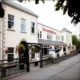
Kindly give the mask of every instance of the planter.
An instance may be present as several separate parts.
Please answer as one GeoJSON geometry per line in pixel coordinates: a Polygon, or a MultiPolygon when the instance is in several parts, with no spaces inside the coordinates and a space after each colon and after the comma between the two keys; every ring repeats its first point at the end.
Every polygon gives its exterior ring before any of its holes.
{"type": "Polygon", "coordinates": [[[38,66],[38,62],[35,62],[34,65],[37,66],[38,66]]]}

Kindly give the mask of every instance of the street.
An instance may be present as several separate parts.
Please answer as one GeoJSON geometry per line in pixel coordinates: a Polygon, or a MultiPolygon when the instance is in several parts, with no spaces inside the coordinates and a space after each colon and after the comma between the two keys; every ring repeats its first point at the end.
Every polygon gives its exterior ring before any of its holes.
{"type": "Polygon", "coordinates": [[[24,80],[22,79],[27,80],[38,80],[38,79],[42,80],[46,79],[44,80],[80,80],[80,54],[77,55],[68,59],[57,64],[56,64],[46,67],[40,69],[32,72],[27,73],[23,75],[16,77],[10,80],[24,80]]]}

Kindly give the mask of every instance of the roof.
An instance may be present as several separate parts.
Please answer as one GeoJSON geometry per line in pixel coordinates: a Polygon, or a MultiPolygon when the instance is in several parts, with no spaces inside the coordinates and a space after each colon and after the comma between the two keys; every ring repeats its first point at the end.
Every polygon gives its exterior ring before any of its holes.
{"type": "Polygon", "coordinates": [[[61,46],[62,45],[66,46],[67,44],[64,43],[59,41],[54,41],[48,40],[38,39],[38,43],[45,45],[57,45],[61,46]]]}
{"type": "Polygon", "coordinates": [[[64,27],[61,31],[65,32],[64,31],[71,33],[72,33],[72,32],[65,28],[64,27]]]}
{"type": "Polygon", "coordinates": [[[37,17],[39,16],[30,10],[16,3],[11,1],[12,0],[3,0],[3,3],[8,5],[19,10],[29,14],[34,16],[37,17]]]}

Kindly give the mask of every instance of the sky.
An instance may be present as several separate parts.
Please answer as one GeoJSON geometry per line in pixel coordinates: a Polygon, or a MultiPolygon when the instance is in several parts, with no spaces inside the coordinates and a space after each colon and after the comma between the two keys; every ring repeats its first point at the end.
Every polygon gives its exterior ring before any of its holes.
{"type": "Polygon", "coordinates": [[[78,37],[80,30],[79,28],[80,24],[80,23],[75,26],[76,25],[71,24],[71,18],[66,14],[67,15],[63,15],[63,13],[60,9],[60,11],[55,11],[55,5],[54,7],[55,4],[52,0],[48,1],[50,0],[46,0],[44,5],[40,0],[39,4],[35,4],[34,0],[33,0],[29,2],[28,1],[25,3],[26,2],[20,3],[19,4],[29,9],[35,13],[39,16],[38,18],[38,22],[46,25],[54,28],[59,30],[63,30],[61,29],[64,28],[64,27],[71,31],[73,33],[71,34],[76,34],[78,37]]]}

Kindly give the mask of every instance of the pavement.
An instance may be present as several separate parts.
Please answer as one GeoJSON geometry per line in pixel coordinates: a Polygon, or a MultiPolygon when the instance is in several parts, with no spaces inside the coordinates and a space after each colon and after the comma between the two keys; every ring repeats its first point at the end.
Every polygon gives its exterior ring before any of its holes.
{"type": "Polygon", "coordinates": [[[61,62],[60,63],[51,65],[47,67],[42,68],[38,70],[27,73],[26,73],[23,75],[21,75],[17,77],[10,79],[11,80],[80,80],[80,54],[79,54],[75,56],[61,62]]]}

